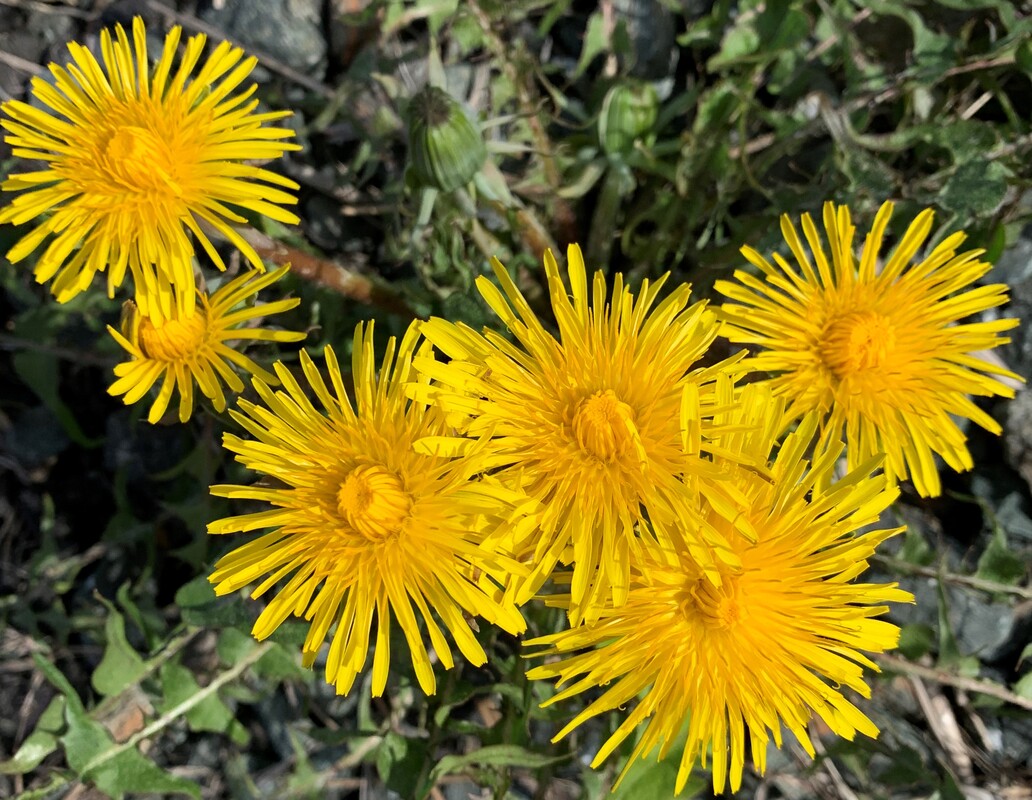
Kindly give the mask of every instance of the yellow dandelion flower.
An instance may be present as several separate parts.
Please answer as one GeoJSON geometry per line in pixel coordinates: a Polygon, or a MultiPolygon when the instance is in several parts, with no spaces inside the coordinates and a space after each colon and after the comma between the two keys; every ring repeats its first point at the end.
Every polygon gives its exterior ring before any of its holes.
{"type": "Polygon", "coordinates": [[[186,422],[192,414],[194,383],[220,413],[227,407],[222,383],[235,393],[242,391],[245,385],[230,365],[234,365],[269,382],[276,383],[276,377],[226,343],[236,340],[255,340],[279,342],[296,342],[305,339],[306,333],[243,326],[249,322],[295,308],[300,302],[300,298],[289,298],[265,304],[237,307],[285,275],[289,268],[284,267],[265,274],[250,271],[230,281],[209,296],[199,292],[200,306],[191,316],[179,316],[178,303],[172,307],[172,317],[159,323],[141,311],[132,300],[124,304],[121,333],[109,326],[108,331],[132,358],[113,368],[117,379],[107,390],[112,396],[121,396],[126,405],[139,401],[161,377],[163,382],[148,415],[148,422],[157,423],[164,414],[174,392],[179,394],[179,421],[186,422]]]}
{"type": "Polygon", "coordinates": [[[768,374],[776,393],[791,399],[789,411],[793,419],[813,409],[821,413],[825,440],[845,436],[850,469],[879,452],[886,454],[885,471],[893,479],[911,478],[921,496],[938,496],[941,488],[933,453],[956,471],[972,468],[965,436],[952,417],[966,418],[999,435],[1001,426],[972,402],[968,395],[1013,397],[1013,390],[992,376],[1021,378],[976,355],[1009,341],[998,334],[1019,324],[1015,318],[961,324],[964,319],[1007,302],[1007,285],[997,284],[969,288],[992,267],[978,258],[984,250],[958,251],[966,236],[960,232],[948,236],[921,259],[916,256],[932,229],[933,211],[919,213],[885,264],[879,263],[879,253],[893,209],[892,202],[882,205],[857,261],[854,255],[854,228],[847,207],[826,203],[822,214],[829,245],[827,251],[809,214],[801,219],[812,260],[789,217],[783,215],[780,227],[799,268],[775,253],[774,265],[749,246],[742,249],[743,256],[762,271],[762,279],[738,270],[734,281],[717,281],[716,288],[733,301],[722,306],[723,334],[734,342],[756,345],[760,350],[746,362],[755,371],[768,374]]]}
{"type": "MultiPolygon", "coordinates": [[[[822,488],[839,452],[832,448],[811,466],[803,459],[818,426],[811,414],[781,446],[767,477],[749,469],[738,469],[735,481],[748,499],[744,509],[759,537],[752,543],[728,528],[727,535],[740,559],[741,569],[727,571],[719,588],[701,576],[698,567],[682,554],[648,543],[646,556],[632,566],[632,584],[626,605],[603,612],[597,622],[530,641],[527,645],[545,648],[534,655],[558,655],[561,659],[530,670],[532,679],[559,679],[560,690],[547,705],[602,686],[601,693],[558,734],[556,740],[594,716],[630,705],[631,709],[591,762],[595,768],[639,726],[644,728],[627,764],[659,747],[659,758],[665,757],[687,723],[687,738],[675,783],[679,793],[697,761],[705,767],[711,749],[714,791],[721,793],[729,779],[733,792],[740,787],[747,747],[762,774],[769,740],[781,747],[783,724],[813,757],[806,721],[816,715],[838,736],[877,735],[876,726],[843,694],[843,687],[869,698],[862,667],[878,667],[859,651],[881,652],[897,645],[898,627],[873,618],[887,610],[883,603],[912,601],[912,597],[892,584],[854,583],[878,543],[900,530],[878,530],[854,536],[857,529],[875,521],[898,494],[883,476],[871,477],[876,458],[827,488],[822,488]]],[[[739,422],[739,431],[719,438],[723,446],[765,458],[773,448],[783,410],[764,388],[753,386],[744,389],[739,407],[727,413],[739,422]]]]}
{"type": "MultiPolygon", "coordinates": [[[[475,440],[488,435],[499,478],[517,487],[538,503],[541,512],[528,519],[534,571],[516,588],[517,601],[524,604],[541,586],[568,549],[574,561],[571,620],[578,621],[609,595],[619,604],[627,597],[629,569],[643,532],[687,549],[719,581],[717,565],[736,562],[715,526],[700,517],[684,485],[703,480],[713,503],[732,519],[737,516],[737,499],[720,478],[721,467],[712,461],[708,440],[716,380],[730,364],[695,370],[698,361],[716,336],[715,319],[704,303],[689,305],[690,287],[682,284],[659,303],[664,277],[654,284],[644,281],[636,298],[624,285],[622,275],[616,276],[610,297],[601,271],[589,282],[579,247],[569,247],[566,281],[550,251],[545,256],[545,267],[559,338],[544,328],[499,261],[493,264],[502,292],[484,276],[477,280],[482,296],[517,340],[517,346],[490,329],[483,333],[437,318],[423,324],[424,335],[451,359],[448,363],[417,358],[416,367],[437,383],[421,387],[416,395],[437,403],[449,413],[469,415],[467,434],[475,440]]],[[[435,447],[463,448],[463,440],[433,441],[435,447]]]]}
{"type": "Polygon", "coordinates": [[[502,597],[495,580],[518,565],[480,545],[495,528],[509,525],[521,498],[491,480],[476,477],[484,470],[479,455],[454,458],[416,452],[415,441],[444,434],[449,428],[440,410],[406,399],[406,384],[417,379],[411,365],[419,330],[413,324],[397,348],[392,337],[378,375],[373,353],[372,325],[364,331],[361,323],[356,330],[352,363],[355,405],[349,399],[336,357],[329,347],[325,352],[330,389],[308,355],[302,353],[302,371],[324,410],[317,410],[299,384],[281,364],[275,367],[286,391],[273,392],[259,379],[253,382],[265,406],[242,401],[231,416],[255,438],[251,441],[227,434],[223,443],[244,465],[275,480],[274,486],[212,486],[213,495],[266,502],[273,508],[210,523],[210,534],[276,528],[221,558],[210,578],[220,596],[261,580],[251,597],[260,597],[282,579],[291,577],[260,615],[252,631],[260,640],[268,636],[292,613],[312,622],[303,649],[303,663],[311,667],[332,625],[336,623],[325,669],[326,679],[345,695],[366,663],[373,618],[377,619],[371,693],[382,695],[388,675],[392,616],[407,640],[418,683],[428,695],[435,691],[435,677],[419,623],[421,619],[439,661],[449,670],[455,664],[439,620],[468,661],[480,666],[487,658],[465,615],[482,617],[513,634],[526,627],[516,606],[502,597]]]}
{"type": "Polygon", "coordinates": [[[191,231],[220,269],[225,266],[201,225],[208,225],[228,238],[258,270],[264,269],[258,254],[229,224],[246,222],[232,207],[262,214],[286,224],[296,224],[297,217],[279,206],[297,201],[286,189],[297,189],[295,182],[244,162],[273,159],[298,146],[280,141],[293,135],[291,130],[263,125],[292,112],[255,113],[254,85],[234,93],[257,62],[226,42],[219,44],[196,73],[206,36],[192,36],[173,71],[182,29],[172,28],[156,65],[149,64],[143,21],[135,18],[131,41],[121,26],[101,33],[102,64],[84,46],[70,42],[71,65],[50,67],[54,83],[34,77],[31,93],[50,112],[14,99],[1,105],[6,118],[0,121],[15,156],[46,162],[46,169],[10,176],[0,187],[5,191],[21,191],[0,214],[0,223],[38,223],[6,254],[10,261],[18,262],[47,241],[34,269],[38,283],[54,279],[52,291],[61,303],[85,290],[96,273],[107,270],[109,295],[122,283],[127,269],[131,272],[142,309],[155,320],[171,317],[172,286],[181,304],[180,317],[191,314],[194,304],[191,231]]]}

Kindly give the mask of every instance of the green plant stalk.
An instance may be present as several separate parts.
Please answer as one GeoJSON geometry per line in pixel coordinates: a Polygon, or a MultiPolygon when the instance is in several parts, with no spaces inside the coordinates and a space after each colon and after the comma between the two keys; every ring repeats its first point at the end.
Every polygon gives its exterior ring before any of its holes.
{"type": "Polygon", "coordinates": [[[219,675],[195,694],[172,708],[122,743],[99,754],[81,770],[82,777],[88,777],[89,773],[121,753],[134,747],[142,741],[163,730],[208,697],[215,693],[223,686],[239,677],[243,672],[255,663],[273,647],[273,642],[267,641],[261,643],[229,669],[219,675]]]}
{"type": "Polygon", "coordinates": [[[587,263],[594,269],[604,269],[610,260],[620,206],[625,196],[625,180],[619,165],[611,164],[607,170],[592,217],[587,247],[587,263]]]}

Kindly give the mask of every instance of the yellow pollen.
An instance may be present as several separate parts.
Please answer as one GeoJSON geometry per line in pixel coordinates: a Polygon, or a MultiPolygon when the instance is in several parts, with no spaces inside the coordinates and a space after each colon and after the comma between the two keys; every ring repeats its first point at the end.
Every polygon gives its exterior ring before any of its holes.
{"type": "Polygon", "coordinates": [[[613,391],[607,390],[599,391],[579,402],[573,416],[572,429],[577,442],[582,449],[602,461],[609,461],[622,455],[630,445],[633,437],[633,411],[630,406],[620,400],[613,391]]]}
{"type": "Polygon", "coordinates": [[[359,466],[351,472],[341,485],[337,493],[338,510],[351,527],[371,541],[380,542],[396,534],[405,520],[409,515],[412,503],[410,497],[395,474],[379,466],[359,466]]]}
{"type": "Polygon", "coordinates": [[[179,361],[195,355],[206,341],[207,329],[207,318],[203,309],[197,308],[194,314],[184,319],[170,319],[157,328],[146,316],[140,319],[138,334],[138,345],[144,354],[149,358],[161,361],[172,362],[179,361]]]}
{"type": "Polygon", "coordinates": [[[105,152],[111,177],[128,190],[143,193],[158,192],[162,194],[180,195],[182,191],[172,175],[173,165],[168,148],[156,135],[141,127],[125,126],[117,129],[106,144],[105,152]]]}
{"type": "Polygon", "coordinates": [[[700,621],[709,629],[729,629],[735,626],[743,616],[743,610],[738,595],[736,577],[725,575],[719,587],[713,585],[708,579],[702,578],[692,581],[683,592],[680,603],[682,611],[687,618],[700,621]]]}
{"type": "Polygon", "coordinates": [[[892,354],[895,344],[893,327],[887,318],[874,312],[854,312],[835,319],[825,328],[819,348],[820,357],[825,366],[838,378],[842,379],[854,374],[883,367],[892,354]]]}

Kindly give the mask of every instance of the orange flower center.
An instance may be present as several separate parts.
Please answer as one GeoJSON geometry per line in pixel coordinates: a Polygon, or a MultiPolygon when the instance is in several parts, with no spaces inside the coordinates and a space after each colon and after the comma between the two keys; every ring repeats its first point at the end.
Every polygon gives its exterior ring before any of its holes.
{"type": "Polygon", "coordinates": [[[820,357],[825,366],[840,380],[864,371],[877,369],[883,366],[891,356],[895,345],[895,337],[893,327],[887,318],[875,312],[866,311],[849,313],[835,319],[825,328],[819,348],[820,357]]]}
{"type": "Polygon", "coordinates": [[[346,478],[337,492],[338,509],[340,513],[355,530],[371,541],[382,542],[396,534],[410,513],[412,503],[410,495],[406,492],[396,475],[380,466],[371,465],[357,467],[346,478]]]}
{"type": "Polygon", "coordinates": [[[117,129],[106,144],[105,153],[111,177],[128,189],[143,193],[156,193],[181,195],[182,189],[172,176],[174,167],[168,148],[158,137],[144,128],[133,126],[124,126],[117,129]]]}
{"type": "Polygon", "coordinates": [[[724,575],[721,586],[714,586],[707,578],[700,578],[691,582],[683,591],[681,602],[682,611],[688,619],[700,621],[709,629],[729,629],[734,627],[744,615],[739,599],[736,577],[724,575]]]}
{"type": "Polygon", "coordinates": [[[573,433],[579,446],[588,453],[603,461],[610,461],[622,455],[628,449],[633,437],[633,411],[630,406],[620,400],[613,391],[607,390],[599,391],[579,402],[574,413],[572,425],[573,433]]]}
{"type": "Polygon", "coordinates": [[[139,347],[148,358],[168,362],[180,361],[196,354],[205,342],[207,333],[207,318],[204,311],[198,307],[195,313],[185,319],[170,319],[157,328],[147,317],[141,317],[137,336],[139,347]]]}

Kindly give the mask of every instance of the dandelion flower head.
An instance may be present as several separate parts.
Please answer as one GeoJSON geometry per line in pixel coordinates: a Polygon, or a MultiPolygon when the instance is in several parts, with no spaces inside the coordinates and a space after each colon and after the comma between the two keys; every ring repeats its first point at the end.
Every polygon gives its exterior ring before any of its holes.
{"type": "Polygon", "coordinates": [[[301,353],[301,369],[322,410],[318,410],[285,366],[275,365],[284,389],[274,392],[260,380],[253,381],[264,405],[242,401],[232,416],[254,439],[225,435],[224,444],[247,467],[272,479],[272,484],[212,486],[215,496],[267,502],[272,508],[210,523],[210,534],[275,529],[223,556],[210,578],[220,596],[259,581],[251,596],[261,597],[283,578],[287,581],[258,617],[252,632],[261,640],[269,635],[290,615],[302,616],[311,623],[303,649],[303,662],[310,667],[335,623],[325,668],[326,679],[345,695],[365,666],[374,618],[376,630],[371,693],[382,695],[388,676],[392,617],[406,638],[419,686],[431,695],[436,685],[423,627],[441,664],[450,669],[454,664],[445,630],[468,661],[479,666],[487,660],[466,616],[485,618],[513,634],[526,627],[515,605],[501,596],[500,578],[519,564],[481,546],[495,528],[513,524],[520,497],[481,475],[484,466],[476,454],[455,458],[417,452],[415,444],[422,439],[442,435],[450,429],[441,411],[406,398],[406,384],[418,380],[410,363],[417,350],[418,330],[413,324],[397,347],[392,337],[378,374],[373,351],[372,326],[355,334],[352,363],[355,403],[350,400],[333,349],[325,349],[329,386],[306,353],[301,353]]]}
{"type": "MultiPolygon", "coordinates": [[[[747,747],[759,772],[763,773],[768,742],[782,745],[782,725],[814,756],[806,725],[816,715],[837,735],[850,739],[858,732],[875,737],[878,729],[844,694],[845,688],[869,698],[862,667],[878,668],[862,651],[881,652],[897,645],[898,627],[873,618],[887,610],[883,603],[911,601],[911,596],[894,585],[855,583],[877,544],[899,530],[880,530],[854,535],[861,526],[874,522],[898,494],[881,475],[872,476],[875,459],[825,489],[839,451],[831,449],[811,465],[803,457],[815,437],[816,419],[811,414],[788,436],[771,463],[769,476],[748,468],[738,469],[735,481],[748,499],[745,509],[758,536],[752,543],[729,527],[726,534],[740,559],[741,568],[727,571],[719,587],[701,577],[698,567],[682,554],[647,541],[645,557],[634,563],[628,600],[622,607],[606,609],[595,622],[527,642],[543,649],[534,654],[560,657],[528,672],[532,679],[558,679],[560,691],[546,702],[551,705],[587,691],[601,692],[557,734],[556,740],[594,716],[630,706],[622,722],[592,760],[595,768],[640,726],[643,730],[626,765],[658,748],[663,759],[688,727],[676,782],[679,793],[697,761],[705,768],[711,750],[714,792],[740,788],[747,747]]],[[[740,430],[718,438],[723,446],[767,457],[781,428],[782,410],[767,389],[754,385],[745,387],[738,407],[727,411],[740,430]]]]}
{"type": "MultiPolygon", "coordinates": [[[[499,261],[492,264],[501,290],[483,275],[477,282],[480,293],[516,340],[515,344],[490,328],[481,333],[439,318],[423,324],[424,335],[451,360],[417,359],[416,367],[435,380],[421,394],[451,413],[469,416],[468,436],[489,436],[498,476],[528,494],[542,509],[528,525],[533,571],[517,589],[517,602],[524,603],[538,590],[567,551],[574,561],[571,618],[578,621],[611,595],[619,605],[627,596],[630,565],[645,536],[656,536],[687,550],[706,567],[735,560],[715,526],[699,516],[685,484],[703,480],[714,501],[733,519],[738,504],[707,452],[715,382],[730,365],[723,363],[702,370],[697,363],[716,336],[715,319],[704,303],[689,304],[690,287],[681,284],[660,301],[663,280],[643,283],[636,297],[617,274],[610,294],[601,271],[589,280],[579,247],[569,247],[567,268],[561,271],[550,251],[545,257],[545,272],[559,336],[546,329],[499,261]]],[[[708,573],[720,577],[715,565],[708,573]]]]}
{"type": "Polygon", "coordinates": [[[826,439],[846,438],[850,469],[878,453],[886,454],[885,471],[893,479],[911,478],[921,496],[938,496],[941,487],[934,454],[958,472],[973,467],[965,436],[952,417],[966,418],[998,435],[1001,427],[967,395],[1013,397],[1013,390],[997,378],[1021,379],[976,354],[1010,341],[999,334],[1018,325],[1016,318],[962,323],[967,318],[1008,302],[1006,284],[970,287],[992,267],[979,259],[983,250],[958,251],[966,236],[959,232],[946,237],[922,258],[917,255],[932,230],[933,212],[928,209],[917,216],[885,263],[879,263],[879,254],[893,210],[892,202],[883,204],[857,258],[853,255],[855,230],[847,207],[826,203],[822,215],[828,243],[826,247],[810,215],[801,218],[806,247],[788,216],[782,217],[781,228],[796,264],[775,253],[773,264],[752,248],[742,248],[743,255],[762,272],[761,278],[738,270],[733,281],[717,281],[716,288],[731,300],[722,306],[723,333],[733,342],[757,346],[757,353],[746,362],[753,371],[767,374],[776,393],[791,399],[789,414],[795,418],[811,410],[820,411],[826,439]]]}
{"type": "Polygon", "coordinates": [[[275,385],[277,378],[230,345],[232,341],[253,340],[272,342],[296,342],[305,339],[306,333],[247,326],[255,321],[296,307],[301,299],[289,298],[263,304],[248,304],[259,292],[284,276],[289,268],[282,267],[269,273],[248,272],[228,282],[210,295],[198,291],[200,306],[191,316],[180,315],[179,304],[172,305],[172,318],[155,321],[129,300],[124,305],[121,332],[109,326],[108,331],[132,358],[115,366],[116,381],[107,390],[112,396],[120,396],[127,405],[140,401],[160,378],[161,386],[148,414],[148,421],[155,424],[162,418],[174,393],[179,395],[178,419],[185,423],[193,413],[194,384],[219,413],[227,408],[223,383],[234,393],[243,391],[244,385],[233,366],[275,385]]]}
{"type": "Polygon", "coordinates": [[[191,314],[194,304],[191,232],[220,269],[225,265],[201,225],[208,225],[231,241],[258,270],[264,269],[256,252],[231,225],[246,221],[232,206],[294,225],[298,217],[280,207],[295,203],[295,182],[245,162],[277,158],[298,146],[284,141],[293,131],[264,124],[288,116],[291,111],[256,113],[255,85],[237,91],[257,61],[224,41],[200,64],[206,36],[191,36],[175,67],[181,28],[171,28],[156,64],[150,64],[143,21],[135,18],[131,38],[121,26],[100,33],[100,62],[84,45],[69,43],[71,62],[67,67],[51,64],[53,83],[34,77],[31,93],[46,110],[14,99],[3,104],[1,125],[16,157],[43,161],[44,169],[10,176],[0,188],[20,193],[0,213],[0,223],[36,224],[6,255],[14,263],[45,244],[34,269],[39,283],[54,279],[52,291],[62,303],[87,288],[97,272],[106,271],[110,295],[130,271],[140,308],[157,321],[171,316],[172,286],[181,304],[180,316],[191,314]]]}

